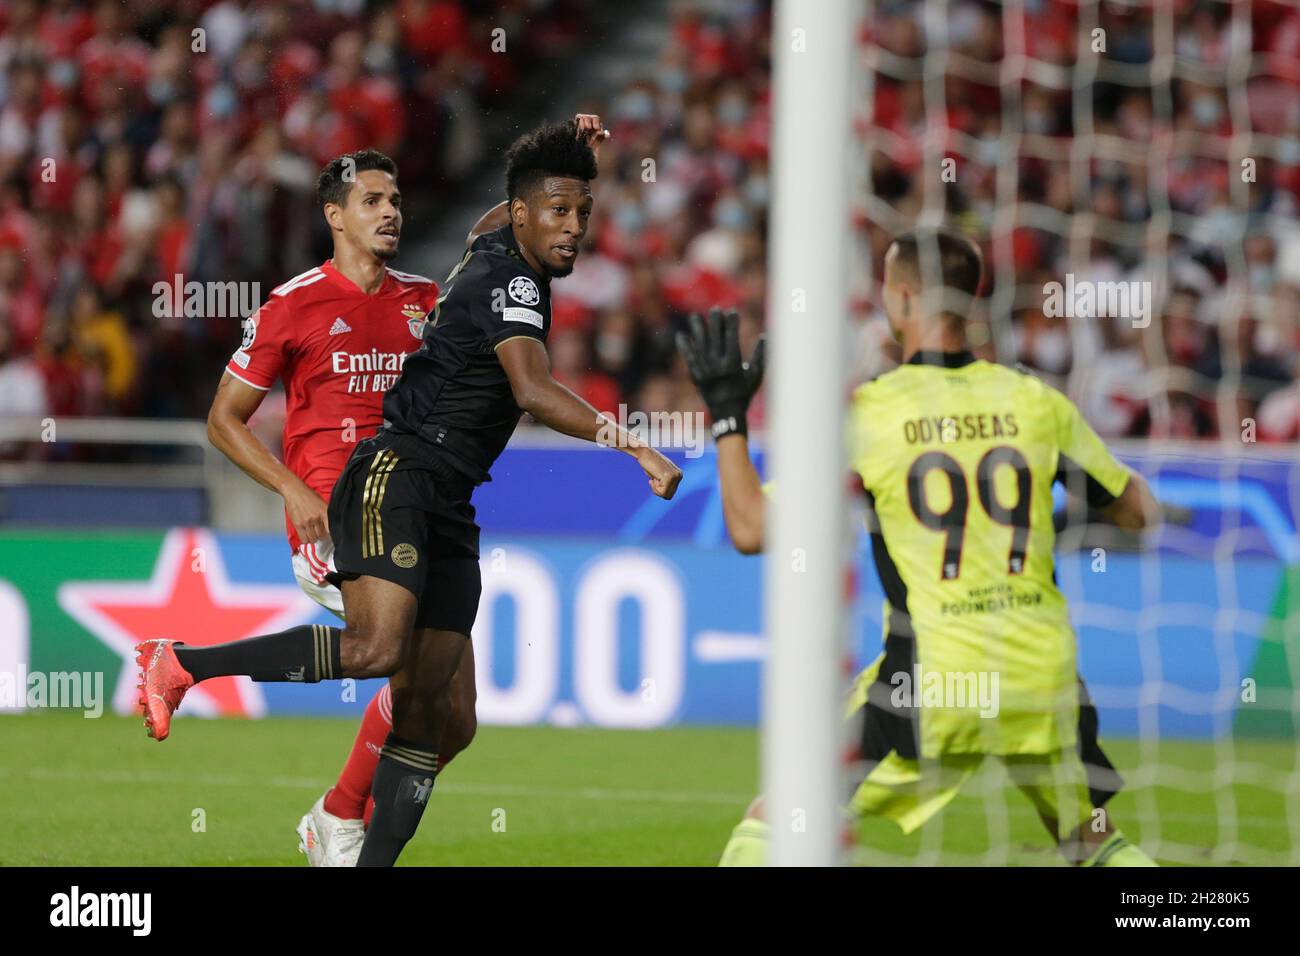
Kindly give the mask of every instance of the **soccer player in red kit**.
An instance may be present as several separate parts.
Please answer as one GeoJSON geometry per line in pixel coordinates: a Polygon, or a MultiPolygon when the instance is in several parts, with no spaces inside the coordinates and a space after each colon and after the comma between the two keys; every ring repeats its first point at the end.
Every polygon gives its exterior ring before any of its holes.
{"type": "MultiPolygon", "coordinates": [[[[342,618],[343,606],[340,590],[324,581],[332,559],[325,511],[330,493],[357,442],[372,436],[382,422],[382,396],[397,378],[407,355],[420,347],[425,318],[434,312],[439,287],[430,278],[394,271],[384,264],[397,254],[402,222],[396,164],[381,152],[365,150],[335,158],[320,175],[317,194],[334,239],[334,257],[273,289],[262,307],[246,322],[241,345],[227,365],[208,417],[209,440],[246,473],[283,497],[294,574],[305,593],[342,618]],[[283,440],[284,463],[278,462],[246,426],[277,378],[284,382],[287,408],[283,440]]],[[[364,743],[372,737],[381,745],[391,720],[391,697],[386,683],[367,706],[358,738],[337,785],[320,798],[299,825],[301,847],[312,865],[353,865],[364,836],[364,815],[377,756],[364,743]]],[[[474,732],[474,681],[472,652],[465,655],[455,681],[453,714],[443,746],[444,761],[467,745],[474,732]]]]}

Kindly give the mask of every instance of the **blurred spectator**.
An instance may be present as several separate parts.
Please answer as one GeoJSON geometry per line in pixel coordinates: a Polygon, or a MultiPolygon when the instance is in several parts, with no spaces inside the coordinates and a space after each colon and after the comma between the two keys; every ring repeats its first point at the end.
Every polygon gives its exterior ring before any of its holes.
{"type": "Polygon", "coordinates": [[[137,366],[134,347],[125,322],[120,312],[104,307],[98,287],[89,282],[83,282],[76,291],[71,304],[71,335],[78,354],[83,362],[96,372],[100,384],[96,397],[102,400],[103,408],[96,411],[118,414],[128,412],[131,395],[136,382],[137,366]]]}
{"type": "MultiPolygon", "coordinates": [[[[1101,434],[1191,438],[1233,436],[1258,409],[1261,440],[1295,440],[1298,435],[1294,317],[1300,275],[1285,272],[1281,240],[1296,229],[1300,174],[1300,7],[1272,0],[1248,4],[1244,19],[1233,5],[1172,0],[1169,22],[1128,4],[1100,4],[1096,10],[1108,47],[1083,103],[1074,71],[1081,5],[1067,0],[1005,5],[959,0],[947,5],[947,42],[973,60],[989,63],[1025,56],[1060,68],[1005,72],[1001,88],[984,86],[975,69],[950,60],[939,103],[923,74],[934,41],[918,0],[877,4],[861,32],[875,91],[858,126],[867,147],[872,194],[859,221],[866,227],[873,273],[878,283],[885,245],[878,233],[911,225],[928,199],[925,140],[937,138],[959,169],[938,212],[983,244],[987,268],[982,291],[995,335],[976,351],[1004,362],[1019,361],[1072,394],[1101,434]],[[1045,283],[1145,283],[1151,295],[1150,322],[1103,311],[1052,319],[1044,313],[1045,283]],[[1165,87],[1109,81],[1106,60],[1164,72],[1152,59],[1167,50],[1209,69],[1195,82],[1183,71],[1165,87]],[[1252,132],[1276,137],[1277,148],[1252,157],[1248,177],[1232,142],[1252,132]],[[1236,92],[1209,78],[1231,74],[1230,63],[1251,57],[1250,79],[1236,92]],[[1017,129],[1004,130],[1008,95],[1017,129]],[[1172,24],[1172,37],[1155,38],[1165,22],[1172,24]],[[1020,142],[998,141],[1010,131],[1020,142]]],[[[868,317],[880,317],[873,288],[862,305],[868,317]]],[[[881,367],[877,361],[860,362],[867,375],[881,367]]]]}
{"type": "MultiPolygon", "coordinates": [[[[45,387],[45,381],[36,363],[30,358],[17,354],[11,329],[5,315],[0,310],[0,420],[10,417],[31,416],[45,416],[50,410],[45,387]]],[[[11,457],[21,448],[17,443],[0,440],[0,457],[11,457]]]]}
{"type": "MultiPolygon", "coordinates": [[[[878,279],[891,233],[940,213],[983,244],[988,272],[970,331],[977,355],[1024,364],[1072,393],[1103,435],[1216,436],[1258,413],[1261,441],[1299,438],[1300,246],[1288,240],[1300,203],[1300,8],[1282,0],[1256,0],[1243,21],[1228,4],[1172,0],[1169,22],[1127,4],[1101,3],[1095,14],[1109,41],[1104,60],[1140,71],[1170,51],[1209,72],[1180,72],[1164,89],[1110,81],[1102,69],[1077,93],[1081,56],[1092,78],[1097,57],[1079,43],[1080,5],[1073,0],[1004,4],[950,0],[943,26],[952,51],[942,83],[926,82],[927,55],[940,42],[920,0],[876,2],[858,34],[871,83],[859,98],[864,193],[850,212],[860,229],[861,267],[854,276],[854,375],[875,376],[900,360],[879,306],[878,279]],[[1057,319],[1043,314],[1044,285],[1066,280],[1151,283],[1150,325],[1104,310],[1057,319]],[[956,182],[927,185],[930,141],[956,162],[956,182]],[[1251,181],[1240,181],[1237,145],[1250,133],[1260,143],[1251,181]],[[1252,64],[1242,92],[1211,82],[1248,53],[1252,64]]],[[[0,0],[0,305],[14,355],[38,354],[59,405],[143,415],[201,415],[236,334],[231,323],[154,316],[151,285],[174,277],[261,282],[262,291],[316,263],[327,246],[311,193],[319,164],[365,144],[391,152],[401,165],[408,200],[444,195],[482,166],[484,116],[530,76],[578,49],[588,0],[388,0],[199,0],[183,3],[0,0]],[[510,56],[492,53],[495,30],[504,29],[510,56]],[[192,50],[193,27],[204,29],[206,53],[192,50]]],[[[615,136],[603,147],[594,222],[573,275],[553,285],[555,374],[600,409],[700,410],[672,339],[688,312],[718,305],[739,309],[746,350],[763,330],[766,300],[771,105],[770,0],[729,3],[678,0],[670,5],[669,41],[639,77],[582,108],[603,113],[615,136]]],[[[762,427],[761,396],[751,418],[762,427]]]]}
{"type": "Polygon", "coordinates": [[[587,0],[546,0],[529,4],[484,5],[468,0],[193,0],[169,5],[133,0],[0,0],[0,311],[4,324],[6,388],[0,396],[0,415],[50,404],[60,414],[203,415],[239,327],[227,317],[186,317],[173,291],[155,296],[155,282],[257,282],[262,294],[328,255],[328,238],[315,205],[314,185],[320,166],[342,152],[368,146],[390,153],[403,169],[407,206],[416,211],[481,166],[484,146],[476,114],[509,94],[546,55],[572,52],[587,0]],[[496,20],[510,25],[511,56],[470,57],[470,36],[489,35],[496,20]],[[525,29],[525,11],[549,26],[525,29]]]}

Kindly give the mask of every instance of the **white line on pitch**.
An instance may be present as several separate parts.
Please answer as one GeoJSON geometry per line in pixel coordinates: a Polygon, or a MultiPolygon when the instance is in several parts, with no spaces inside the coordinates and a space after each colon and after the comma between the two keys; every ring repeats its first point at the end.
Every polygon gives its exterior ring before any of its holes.
{"type": "MultiPolygon", "coordinates": [[[[113,784],[177,784],[262,787],[302,790],[324,789],[330,782],[322,778],[272,776],[258,778],[222,775],[177,773],[142,770],[100,771],[66,768],[24,767],[0,767],[0,777],[24,777],[41,780],[77,780],[113,784]]],[[[498,795],[548,799],[578,799],[655,803],[727,805],[743,806],[753,799],[753,794],[735,794],[617,789],[611,788],[553,788],[506,784],[477,784],[448,780],[439,784],[438,790],[450,794],[492,796],[498,795]]]]}

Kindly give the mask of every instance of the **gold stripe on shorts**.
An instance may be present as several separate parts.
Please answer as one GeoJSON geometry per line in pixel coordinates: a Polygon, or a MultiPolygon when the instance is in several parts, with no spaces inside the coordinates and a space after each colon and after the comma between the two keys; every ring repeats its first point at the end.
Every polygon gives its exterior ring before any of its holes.
{"type": "Polygon", "coordinates": [[[382,524],[380,512],[387,477],[398,461],[397,455],[386,449],[376,454],[369,468],[362,503],[362,558],[369,558],[382,554],[382,524]]]}
{"type": "Polygon", "coordinates": [[[388,480],[398,461],[398,456],[391,454],[381,473],[376,478],[377,483],[373,506],[374,514],[375,547],[374,556],[382,556],[384,552],[383,533],[380,511],[385,495],[388,480]]]}
{"type": "Polygon", "coordinates": [[[369,557],[370,531],[370,515],[369,502],[375,473],[378,467],[382,462],[385,452],[381,450],[373,458],[368,470],[365,486],[363,491],[362,510],[362,558],[369,557]]]}

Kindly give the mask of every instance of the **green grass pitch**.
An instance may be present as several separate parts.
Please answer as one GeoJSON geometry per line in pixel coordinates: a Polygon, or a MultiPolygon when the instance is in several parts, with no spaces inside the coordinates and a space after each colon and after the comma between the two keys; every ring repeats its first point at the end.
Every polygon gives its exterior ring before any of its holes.
{"type": "MultiPolygon", "coordinates": [[[[332,780],[352,741],[355,723],[343,719],[179,720],[163,745],[147,739],[139,720],[48,712],[0,719],[0,865],[306,865],[296,848],[295,823],[332,780]]],[[[745,728],[679,728],[657,731],[481,727],[476,741],[440,778],[418,834],[403,856],[402,865],[713,865],[757,784],[757,733],[745,728]]],[[[1116,823],[1165,864],[1295,863],[1298,818],[1287,818],[1288,782],[1295,803],[1296,751],[1289,741],[1162,742],[1156,752],[1131,741],[1102,740],[1131,785],[1110,804],[1116,823]]],[[[1060,865],[1027,801],[1008,787],[1003,771],[990,761],[941,817],[909,839],[883,820],[860,826],[860,863],[1060,865]]]]}

